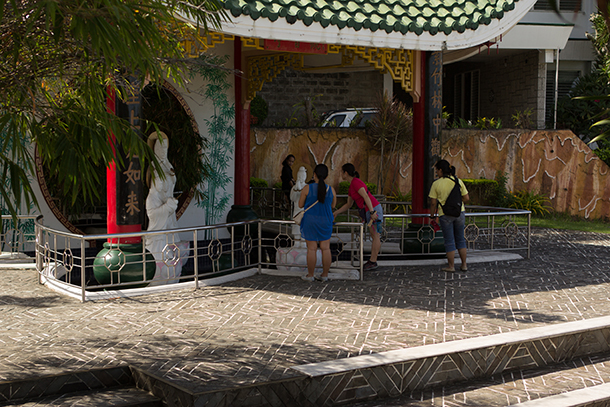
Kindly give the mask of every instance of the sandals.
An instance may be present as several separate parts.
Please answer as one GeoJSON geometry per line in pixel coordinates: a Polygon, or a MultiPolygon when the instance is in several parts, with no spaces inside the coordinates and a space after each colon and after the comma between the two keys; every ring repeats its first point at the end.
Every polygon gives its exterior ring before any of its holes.
{"type": "Polygon", "coordinates": [[[302,275],[301,278],[301,279],[305,281],[312,282],[315,280],[323,282],[327,282],[329,280],[328,277],[329,276],[313,276],[311,277],[306,275],[302,275]]]}
{"type": "MultiPolygon", "coordinates": [[[[447,266],[447,267],[442,268],[441,271],[448,272],[455,272],[455,268],[452,268],[447,266]]],[[[467,266],[463,266],[465,267],[460,267],[460,271],[463,272],[467,272],[468,270],[467,266]]]]}

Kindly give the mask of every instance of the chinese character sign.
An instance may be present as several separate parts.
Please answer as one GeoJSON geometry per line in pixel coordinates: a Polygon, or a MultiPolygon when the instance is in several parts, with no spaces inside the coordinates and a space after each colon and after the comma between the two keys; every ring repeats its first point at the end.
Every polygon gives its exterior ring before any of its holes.
{"type": "Polygon", "coordinates": [[[424,72],[425,88],[425,147],[426,151],[424,176],[425,178],[425,188],[429,189],[434,179],[433,165],[441,158],[441,141],[442,119],[443,102],[442,101],[442,83],[443,77],[442,52],[426,52],[426,68],[424,72]]]}
{"type": "MultiPolygon", "coordinates": [[[[144,207],[143,196],[142,171],[139,158],[136,156],[128,157],[123,150],[119,147],[117,153],[122,155],[124,161],[124,167],[116,170],[117,218],[117,225],[134,225],[143,223],[144,207]]],[[[139,132],[140,128],[141,104],[141,97],[139,93],[129,95],[125,102],[117,101],[117,115],[122,118],[129,121],[132,128],[139,132]]]]}

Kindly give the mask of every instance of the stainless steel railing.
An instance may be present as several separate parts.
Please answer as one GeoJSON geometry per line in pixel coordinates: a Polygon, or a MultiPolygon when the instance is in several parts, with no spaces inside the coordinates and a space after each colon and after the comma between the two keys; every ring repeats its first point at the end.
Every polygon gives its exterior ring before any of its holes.
{"type": "MultiPolygon", "coordinates": [[[[96,279],[93,264],[100,250],[100,243],[137,238],[145,242],[149,239],[163,238],[163,248],[153,254],[157,266],[175,270],[179,261],[182,265],[182,273],[175,278],[169,277],[159,280],[160,283],[193,281],[195,289],[199,287],[201,280],[255,268],[260,272],[262,268],[276,269],[282,266],[278,261],[278,253],[284,253],[295,246],[293,229],[294,224],[291,220],[263,219],[241,222],[158,231],[146,231],[137,233],[81,235],[55,230],[44,225],[42,216],[34,220],[36,264],[40,282],[53,280],[78,291],[81,300],[86,301],[88,292],[95,290],[114,290],[134,287],[134,281],[123,281],[119,272],[109,283],[100,284],[96,279]]],[[[470,250],[526,250],[526,258],[530,258],[531,228],[531,212],[489,207],[467,206],[465,236],[470,250]]],[[[382,226],[382,244],[381,261],[386,256],[408,259],[414,256],[444,255],[442,236],[430,224],[428,214],[390,213],[384,215],[382,226]]],[[[356,211],[347,214],[347,222],[336,222],[331,240],[333,251],[333,268],[357,270],[361,280],[365,247],[370,239],[370,232],[359,221],[356,211]]],[[[142,272],[139,282],[156,284],[151,277],[145,274],[146,250],[141,246],[138,260],[126,260],[117,267],[139,264],[142,272]]],[[[110,273],[115,265],[103,263],[110,273]]],[[[305,271],[305,264],[293,266],[305,271]]]]}
{"type": "MultiPolygon", "coordinates": [[[[255,268],[278,268],[275,257],[271,260],[269,254],[274,254],[282,247],[291,247],[293,237],[290,229],[295,222],[282,220],[259,220],[149,232],[89,235],[82,235],[55,230],[44,225],[42,216],[35,219],[36,233],[36,264],[40,283],[49,282],[60,285],[83,301],[87,300],[88,294],[93,291],[133,288],[143,283],[194,282],[194,287],[198,288],[202,280],[255,268]],[[98,270],[105,268],[112,277],[109,283],[98,283],[93,264],[99,256],[100,242],[123,242],[138,238],[144,242],[155,237],[163,237],[164,244],[162,249],[154,254],[156,266],[175,272],[179,261],[183,267],[179,276],[156,280],[146,274],[146,264],[152,261],[147,257],[144,244],[132,257],[122,251],[119,245],[117,263],[106,264],[106,260],[96,266],[98,270]],[[121,277],[121,270],[135,265],[140,271],[136,282],[121,277]],[[188,242],[188,249],[176,255],[177,247],[184,247],[183,242],[188,242]],[[268,225],[275,225],[276,233],[269,230],[268,225]]],[[[362,279],[363,227],[358,223],[336,223],[332,240],[334,254],[333,269],[358,269],[362,279]]],[[[305,271],[305,264],[293,266],[305,271]]]]}
{"type": "Polygon", "coordinates": [[[0,251],[7,253],[11,256],[15,256],[23,252],[34,252],[35,248],[35,220],[37,215],[18,215],[16,223],[11,215],[2,215],[2,220],[0,232],[0,251]]]}

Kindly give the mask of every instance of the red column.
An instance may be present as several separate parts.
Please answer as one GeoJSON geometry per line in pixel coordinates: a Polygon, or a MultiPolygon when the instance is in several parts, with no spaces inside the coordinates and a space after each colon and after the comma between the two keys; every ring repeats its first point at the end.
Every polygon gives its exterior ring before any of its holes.
{"type": "MultiPolygon", "coordinates": [[[[250,179],[250,118],[249,103],[245,104],[242,97],[244,80],[240,74],[235,74],[235,116],[236,120],[235,159],[234,194],[234,205],[250,205],[250,195],[249,191],[250,179]]],[[[234,46],[234,67],[236,71],[242,71],[242,49],[240,37],[235,37],[234,46]]]]}
{"type": "MultiPolygon", "coordinates": [[[[116,165],[114,161],[108,165],[106,174],[107,210],[107,234],[141,232],[141,225],[117,225],[117,196],[116,173],[116,165]]],[[[107,112],[116,113],[116,96],[113,90],[108,87],[107,96],[107,112]]],[[[115,239],[108,239],[108,243],[125,243],[132,244],[141,242],[141,237],[125,238],[119,242],[115,239]]],[[[113,144],[114,151],[114,135],[109,133],[109,142],[113,144]]]]}
{"type": "MultiPolygon", "coordinates": [[[[425,71],[425,51],[421,51],[421,81],[420,97],[418,102],[413,104],[413,132],[412,189],[412,213],[419,214],[427,213],[425,209],[426,191],[424,191],[425,135],[425,82],[426,78],[425,71]]],[[[414,218],[413,223],[422,223],[422,218],[414,218]]]]}

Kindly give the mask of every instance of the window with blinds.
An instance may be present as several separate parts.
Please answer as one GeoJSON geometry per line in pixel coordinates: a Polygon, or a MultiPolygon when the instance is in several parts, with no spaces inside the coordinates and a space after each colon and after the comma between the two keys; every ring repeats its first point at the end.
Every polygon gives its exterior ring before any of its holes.
{"type": "MultiPolygon", "coordinates": [[[[555,88],[555,71],[548,70],[547,73],[546,89],[545,112],[545,122],[547,128],[553,128],[554,118],[555,88]]],[[[569,93],[574,82],[580,75],[580,71],[561,71],[560,69],[558,77],[558,100],[569,93]]]]}
{"type": "Polygon", "coordinates": [[[457,74],[454,78],[454,117],[459,117],[463,119],[475,121],[479,117],[480,107],[480,71],[477,70],[457,74]]]}
{"type": "MultiPolygon", "coordinates": [[[[571,12],[581,11],[581,0],[556,0],[560,11],[573,11],[571,12]]],[[[542,10],[553,11],[553,8],[549,0],[538,0],[534,6],[534,10],[542,10]]]]}

